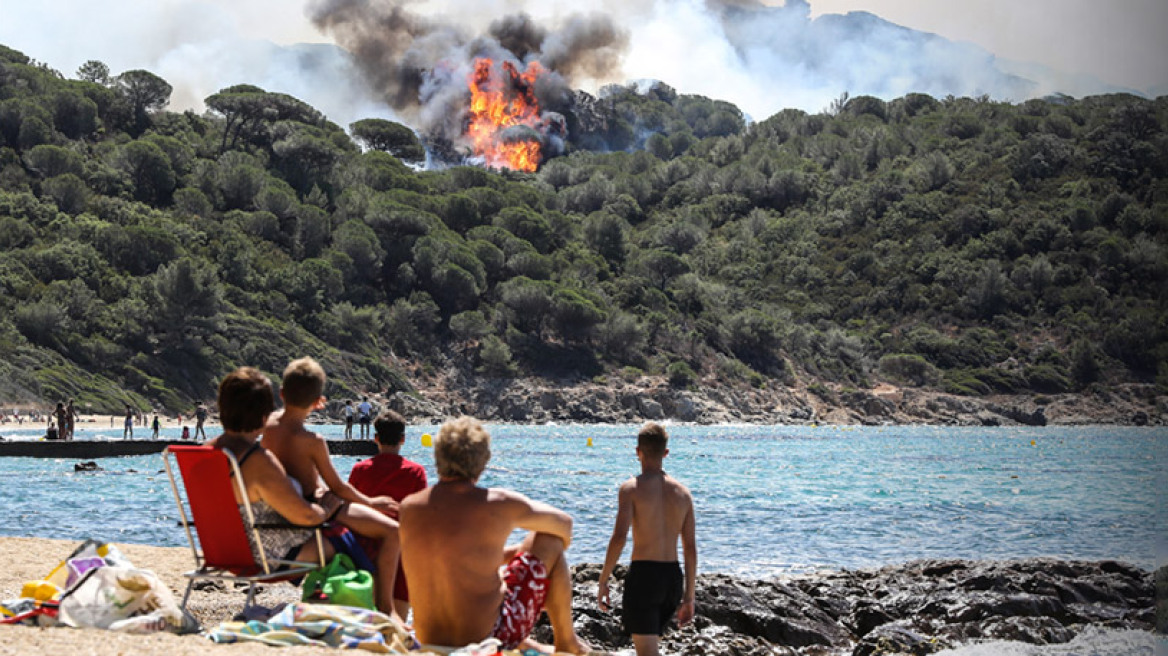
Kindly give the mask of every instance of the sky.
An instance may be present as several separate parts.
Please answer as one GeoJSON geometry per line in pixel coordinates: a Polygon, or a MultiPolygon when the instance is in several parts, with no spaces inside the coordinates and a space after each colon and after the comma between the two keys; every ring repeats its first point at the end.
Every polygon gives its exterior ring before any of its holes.
{"type": "Polygon", "coordinates": [[[1025,62],[1035,62],[1069,73],[1085,73],[1116,85],[1142,90],[1159,87],[1161,93],[1168,93],[1168,1],[1162,0],[947,0],[811,0],[812,15],[867,11],[904,26],[938,34],[952,40],[972,42],[1003,58],[1025,62]]]}
{"type": "MultiPolygon", "coordinates": [[[[102,60],[116,73],[134,68],[150,69],[175,85],[172,109],[201,108],[201,99],[224,87],[244,82],[299,96],[342,124],[367,116],[396,117],[398,109],[387,106],[378,88],[371,88],[357,66],[338,59],[334,51],[279,48],[298,43],[332,43],[338,33],[320,31],[309,17],[326,5],[398,3],[421,23],[451,25],[467,35],[481,34],[497,16],[522,10],[554,28],[575,11],[605,16],[629,35],[618,66],[598,76],[575,75],[570,84],[594,92],[606,83],[652,78],[662,80],[681,91],[730,100],[758,120],[788,106],[818,112],[845,91],[893,98],[913,90],[939,95],[988,95],[1011,102],[1060,90],[1077,96],[1114,88],[1154,94],[1168,94],[1168,0],[809,0],[788,0],[788,8],[763,21],[737,19],[723,9],[756,0],[345,0],[36,0],[0,0],[0,41],[71,76],[86,59],[102,60]],[[925,43],[880,25],[858,36],[820,18],[862,10],[899,25],[941,36],[956,43],[925,43]],[[1021,75],[1034,84],[1020,85],[1013,75],[1021,75]]],[[[763,0],[770,5],[783,5],[783,0],[763,0]]]]}

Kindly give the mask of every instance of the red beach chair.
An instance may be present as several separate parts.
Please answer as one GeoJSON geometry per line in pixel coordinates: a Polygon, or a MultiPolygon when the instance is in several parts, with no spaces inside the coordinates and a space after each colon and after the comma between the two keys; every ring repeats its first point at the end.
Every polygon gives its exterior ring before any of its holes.
{"type": "Polygon", "coordinates": [[[171,445],[164,450],[163,457],[179,511],[196,563],[196,569],[184,574],[189,580],[181,605],[185,609],[195,580],[210,579],[248,582],[249,586],[244,611],[253,605],[256,583],[268,583],[296,578],[325,565],[321,530],[315,530],[320,562],[309,562],[268,559],[261,550],[258,563],[247,540],[247,532],[251,531],[256,544],[260,544],[258,529],[304,529],[295,525],[257,526],[236,459],[231,453],[208,446],[171,445]],[[186,502],[171,464],[172,456],[181,473],[186,502]],[[240,513],[236,493],[242,502],[244,512],[240,513]]]}

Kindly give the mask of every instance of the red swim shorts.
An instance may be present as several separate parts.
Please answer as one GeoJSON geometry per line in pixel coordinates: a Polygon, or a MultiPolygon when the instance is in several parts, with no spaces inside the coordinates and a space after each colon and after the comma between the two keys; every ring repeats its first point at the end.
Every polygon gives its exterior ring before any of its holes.
{"type": "Polygon", "coordinates": [[[542,612],[548,589],[546,566],[535,555],[521,552],[514,556],[506,568],[504,577],[506,588],[498,619],[490,636],[501,640],[503,649],[514,649],[530,634],[542,612]]]}

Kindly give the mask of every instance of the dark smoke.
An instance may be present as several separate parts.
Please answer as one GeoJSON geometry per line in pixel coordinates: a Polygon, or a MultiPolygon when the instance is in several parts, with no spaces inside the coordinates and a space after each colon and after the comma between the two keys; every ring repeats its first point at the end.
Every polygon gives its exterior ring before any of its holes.
{"type": "Polygon", "coordinates": [[[571,85],[583,78],[620,78],[620,61],[629,41],[628,34],[609,17],[601,14],[571,15],[558,25],[543,25],[524,13],[504,16],[493,21],[485,33],[476,35],[454,23],[425,18],[406,9],[408,0],[316,0],[307,11],[312,21],[353,55],[365,78],[398,114],[421,130],[429,140],[458,142],[469,97],[467,82],[475,57],[514,62],[521,71],[531,61],[538,61],[549,73],[541,77],[534,90],[542,108],[564,112],[571,100],[571,85]]]}

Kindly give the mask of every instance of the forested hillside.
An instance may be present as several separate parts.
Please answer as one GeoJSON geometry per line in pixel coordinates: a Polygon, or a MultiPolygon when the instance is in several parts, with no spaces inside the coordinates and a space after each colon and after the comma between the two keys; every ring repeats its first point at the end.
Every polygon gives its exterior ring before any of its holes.
{"type": "Polygon", "coordinates": [[[708,384],[797,387],[828,395],[828,387],[869,387],[880,380],[968,395],[1008,392],[1053,393],[1137,382],[1168,390],[1168,100],[1123,96],[1035,100],[1020,104],[914,95],[886,102],[870,97],[844,98],[820,115],[790,109],[751,124],[732,106],[668,89],[610,88],[569,119],[569,152],[528,175],[463,166],[417,171],[422,144],[401,125],[370,119],[345,130],[297,99],[249,86],[230,87],[208,98],[206,114],[167,112],[171,86],[145,70],[112,75],[91,61],[71,79],[0,46],[0,403],[53,402],[70,396],[94,409],[189,408],[192,399],[213,398],[215,382],[232,367],[246,363],[277,374],[290,358],[311,353],[330,371],[330,396],[413,389],[408,371],[462,370],[481,380],[514,377],[580,380],[660,375],[677,387],[708,384]]]}

